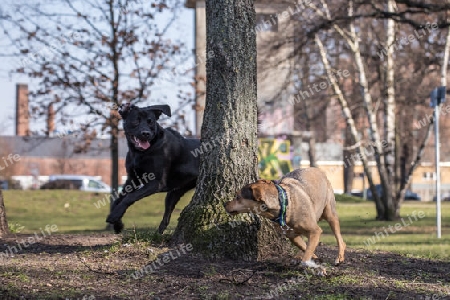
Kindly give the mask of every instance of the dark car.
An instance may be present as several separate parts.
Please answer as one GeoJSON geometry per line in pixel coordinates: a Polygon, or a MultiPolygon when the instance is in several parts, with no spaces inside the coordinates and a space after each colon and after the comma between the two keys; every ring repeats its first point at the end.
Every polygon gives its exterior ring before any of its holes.
{"type": "MultiPolygon", "coordinates": [[[[416,193],[415,193],[410,190],[406,190],[404,200],[407,201],[409,200],[414,201],[421,201],[421,197],[416,193]]],[[[378,184],[374,186],[379,196],[380,196],[384,193],[383,192],[381,184],[378,184]]],[[[372,193],[370,189],[368,189],[366,190],[367,194],[367,199],[369,200],[373,200],[372,193]]]]}
{"type": "Polygon", "coordinates": [[[421,197],[416,193],[415,193],[410,190],[406,190],[405,195],[405,196],[404,200],[421,201],[421,197]]]}
{"type": "Polygon", "coordinates": [[[8,188],[8,181],[4,180],[0,180],[0,188],[3,190],[7,190],[8,188]]]}
{"type": "MultiPolygon", "coordinates": [[[[446,192],[448,193],[442,193],[441,195],[441,199],[442,203],[444,201],[450,201],[450,193],[446,192]]],[[[433,199],[433,201],[437,201],[437,196],[434,196],[433,199]]]]}
{"type": "Polygon", "coordinates": [[[42,185],[40,189],[74,189],[79,190],[82,184],[82,180],[63,180],[60,179],[56,180],[50,181],[42,185]]]}

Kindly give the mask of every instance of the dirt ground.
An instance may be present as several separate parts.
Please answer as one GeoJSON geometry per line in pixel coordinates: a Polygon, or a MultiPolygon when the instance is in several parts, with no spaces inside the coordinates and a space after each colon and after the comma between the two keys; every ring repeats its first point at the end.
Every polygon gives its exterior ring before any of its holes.
{"type": "MultiPolygon", "coordinates": [[[[122,243],[120,236],[104,233],[85,235],[55,234],[14,254],[0,260],[0,299],[188,299],[425,299],[450,299],[450,261],[439,261],[408,257],[386,252],[370,252],[360,249],[347,249],[346,262],[338,267],[330,266],[336,255],[337,247],[320,245],[317,252],[327,266],[327,276],[320,277],[292,262],[291,257],[276,257],[258,262],[208,261],[196,256],[188,250],[140,243],[122,243]],[[139,274],[135,273],[147,265],[147,272],[139,274]]],[[[0,240],[0,251],[6,252],[9,247],[14,246],[29,235],[17,234],[0,240]]]]}

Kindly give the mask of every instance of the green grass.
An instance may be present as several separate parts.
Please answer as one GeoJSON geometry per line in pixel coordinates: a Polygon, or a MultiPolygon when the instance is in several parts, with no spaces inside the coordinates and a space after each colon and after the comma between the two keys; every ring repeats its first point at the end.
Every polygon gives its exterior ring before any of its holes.
{"type": "MultiPolygon", "coordinates": [[[[349,247],[373,250],[383,250],[430,258],[450,259],[450,202],[443,202],[442,207],[442,239],[436,239],[436,214],[435,203],[409,202],[404,202],[401,212],[404,220],[409,226],[402,226],[396,233],[391,233],[389,225],[394,226],[402,221],[384,222],[375,221],[375,204],[370,201],[362,201],[358,198],[345,196],[337,196],[337,207],[344,239],[349,247]],[[414,211],[418,214],[422,211],[425,217],[415,219],[411,217],[414,211]],[[375,238],[375,244],[368,246],[363,242],[370,238],[375,238]],[[376,238],[374,234],[388,231],[388,236],[384,233],[385,237],[376,238]]],[[[8,222],[12,227],[17,228],[25,227],[20,230],[21,234],[38,232],[47,225],[57,224],[59,233],[75,233],[103,231],[106,225],[105,220],[109,210],[108,204],[97,209],[94,204],[105,196],[75,191],[61,191],[55,190],[39,191],[22,191],[8,190],[4,192],[8,222]]],[[[156,228],[161,220],[164,209],[164,200],[165,194],[157,194],[137,202],[129,208],[123,219],[127,229],[132,230],[134,226],[138,228],[156,228]]],[[[183,197],[173,213],[168,232],[175,228],[179,214],[192,197],[193,191],[183,197]]],[[[328,225],[323,220],[320,224],[324,231],[320,240],[326,244],[335,245],[335,240],[328,225]]]]}
{"type": "MultiPolygon", "coordinates": [[[[437,239],[436,234],[436,204],[428,202],[404,202],[401,211],[402,220],[387,222],[375,221],[376,212],[374,203],[369,201],[358,203],[338,203],[337,208],[340,220],[342,234],[347,245],[354,248],[363,248],[369,250],[382,250],[396,252],[408,255],[430,258],[436,258],[450,260],[450,203],[446,202],[442,203],[442,232],[441,239],[437,239]],[[421,211],[423,218],[417,217],[417,219],[413,217],[414,211],[417,216],[421,211]],[[368,239],[374,239],[375,243],[367,245],[368,239]],[[395,226],[398,222],[400,226],[398,231],[395,226]],[[404,222],[407,226],[403,225],[404,222]]],[[[336,244],[335,240],[328,225],[323,220],[320,224],[324,231],[321,241],[327,244],[336,244]]]]}
{"type": "MultiPolygon", "coordinates": [[[[105,221],[109,211],[109,204],[103,205],[98,208],[93,204],[103,200],[106,195],[67,190],[45,190],[27,191],[8,190],[3,191],[5,202],[8,223],[15,227],[24,226],[20,233],[33,233],[48,225],[54,224],[58,226],[58,232],[63,233],[75,233],[84,232],[101,231],[105,229],[107,224],[105,221]]],[[[124,216],[123,220],[127,228],[131,229],[135,226],[139,228],[157,227],[162,218],[164,210],[164,200],[165,194],[155,194],[150,197],[140,200],[130,207],[124,216]]],[[[190,191],[181,199],[174,211],[169,228],[174,229],[176,225],[178,216],[184,206],[186,206],[192,197],[194,191],[190,191]]]]}
{"type": "Polygon", "coordinates": [[[361,203],[367,201],[360,197],[356,197],[345,194],[335,194],[335,198],[337,202],[344,203],[342,202],[351,203],[361,203]]]}

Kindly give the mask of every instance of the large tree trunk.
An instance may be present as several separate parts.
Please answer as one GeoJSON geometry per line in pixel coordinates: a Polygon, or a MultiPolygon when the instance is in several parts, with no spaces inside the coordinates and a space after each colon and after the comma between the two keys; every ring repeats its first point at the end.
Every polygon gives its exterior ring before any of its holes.
{"type": "Polygon", "coordinates": [[[252,260],[265,256],[265,249],[280,251],[288,244],[275,233],[269,221],[250,215],[242,215],[232,218],[224,211],[223,204],[227,201],[232,200],[237,190],[257,179],[257,152],[256,59],[255,13],[252,0],[211,0],[206,3],[207,53],[214,51],[214,57],[207,61],[207,73],[206,104],[202,130],[202,142],[216,145],[201,156],[200,171],[195,194],[191,202],[182,212],[173,237],[173,243],[191,243],[195,252],[211,258],[224,258],[252,260]]]}
{"type": "Polygon", "coordinates": [[[2,195],[2,191],[0,188],[0,237],[7,235],[9,232],[8,225],[6,217],[6,212],[4,202],[3,193],[2,195]]]}

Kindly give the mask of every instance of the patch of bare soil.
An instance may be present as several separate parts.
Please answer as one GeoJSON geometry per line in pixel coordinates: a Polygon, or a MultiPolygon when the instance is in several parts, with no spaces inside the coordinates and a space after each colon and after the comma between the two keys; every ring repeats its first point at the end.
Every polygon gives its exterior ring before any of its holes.
{"type": "Polygon", "coordinates": [[[312,275],[312,271],[292,263],[289,257],[276,257],[259,262],[209,261],[195,255],[187,248],[171,248],[141,244],[125,244],[120,242],[120,235],[106,234],[74,235],[54,234],[11,255],[10,249],[29,235],[16,235],[0,240],[0,299],[185,299],[424,299],[450,299],[450,262],[411,258],[387,252],[370,252],[359,249],[347,249],[346,262],[338,267],[331,267],[338,248],[320,245],[317,252],[327,266],[327,275],[323,277],[312,275]],[[7,257],[1,255],[2,251],[8,253],[7,257]]]}

